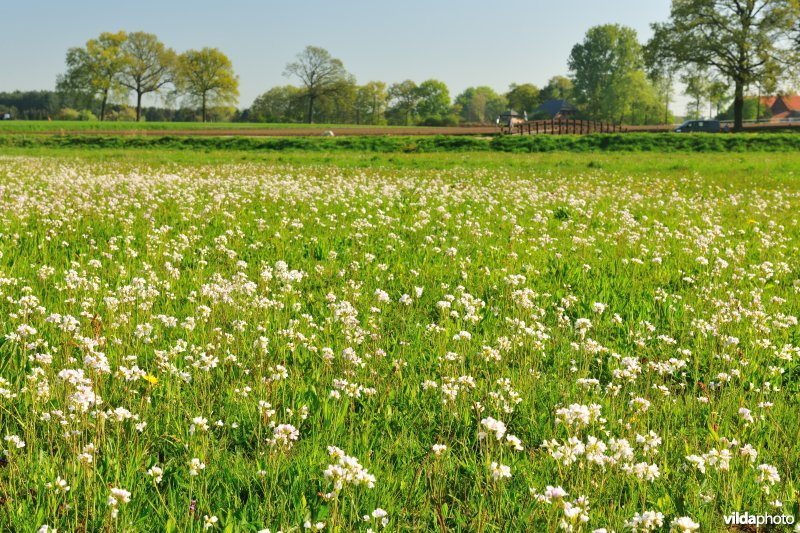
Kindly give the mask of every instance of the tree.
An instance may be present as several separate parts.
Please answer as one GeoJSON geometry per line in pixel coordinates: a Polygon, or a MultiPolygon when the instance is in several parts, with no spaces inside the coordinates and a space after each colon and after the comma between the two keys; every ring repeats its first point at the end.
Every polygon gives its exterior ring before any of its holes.
{"type": "Polygon", "coordinates": [[[390,102],[389,115],[393,124],[408,125],[412,123],[415,118],[420,95],[417,84],[411,80],[405,80],[405,81],[393,84],[389,87],[388,92],[390,102]]]}
{"type": "Polygon", "coordinates": [[[386,123],[384,116],[388,99],[387,87],[385,83],[380,81],[371,81],[357,88],[355,104],[355,116],[357,124],[366,124],[377,125],[386,123]]]}
{"type": "Polygon", "coordinates": [[[313,46],[308,46],[297,55],[297,61],[287,64],[284,72],[284,76],[296,76],[304,85],[308,102],[308,108],[307,119],[308,123],[313,123],[314,115],[314,103],[321,97],[335,93],[337,89],[341,89],[341,82],[348,76],[341,60],[332,57],[328,51],[322,48],[313,46]]]}
{"type": "Polygon", "coordinates": [[[451,99],[448,87],[443,81],[432,79],[421,82],[417,88],[417,98],[416,113],[419,118],[419,122],[426,125],[437,125],[442,123],[450,113],[451,105],[451,99]]]}
{"type": "Polygon", "coordinates": [[[702,100],[707,97],[709,88],[709,75],[707,71],[701,68],[695,66],[686,70],[682,75],[681,80],[685,86],[684,91],[684,95],[688,96],[692,99],[687,108],[687,118],[694,119],[698,119],[702,117],[701,106],[702,100]]]}
{"type": "Polygon", "coordinates": [[[73,91],[87,95],[91,98],[96,96],[100,98],[100,121],[105,119],[107,105],[112,94],[124,92],[119,77],[125,65],[125,58],[122,47],[126,39],[125,32],[110,33],[104,32],[96,39],[88,40],[85,47],[75,47],[68,50],[66,60],[67,72],[58,78],[57,89],[63,92],[69,92],[73,91]]]}
{"type": "Polygon", "coordinates": [[[0,111],[11,113],[15,119],[36,120],[47,119],[57,114],[60,109],[67,107],[77,108],[85,107],[85,97],[75,98],[76,95],[50,91],[22,91],[0,92],[0,111]]]}
{"type": "Polygon", "coordinates": [[[727,106],[731,99],[729,88],[729,83],[720,79],[714,79],[709,82],[707,89],[707,95],[709,102],[709,118],[717,117],[721,114],[723,109],[727,106]]]}
{"type": "Polygon", "coordinates": [[[672,58],[681,65],[713,69],[724,78],[730,79],[734,86],[734,130],[742,129],[744,97],[747,86],[757,82],[778,63],[787,63],[796,52],[791,33],[796,27],[800,10],[795,0],[672,0],[670,21],[652,25],[654,35],[651,42],[660,54],[672,58]]]}
{"type": "Polygon", "coordinates": [[[458,96],[455,101],[455,106],[462,120],[466,122],[481,123],[493,122],[495,118],[501,114],[507,107],[507,101],[505,97],[496,93],[492,88],[484,86],[468,88],[458,96]]]}
{"type": "Polygon", "coordinates": [[[762,76],[756,83],[758,91],[758,104],[756,120],[761,120],[762,117],[761,96],[766,96],[773,95],[777,92],[780,78],[782,73],[779,67],[776,63],[773,63],[765,69],[762,76]]]}
{"type": "Polygon", "coordinates": [[[352,75],[348,74],[333,85],[328,92],[320,97],[315,105],[315,115],[322,123],[351,123],[355,121],[355,103],[357,96],[357,87],[355,79],[352,75]]]}
{"type": "Polygon", "coordinates": [[[568,65],[573,77],[574,91],[579,103],[584,105],[589,116],[607,120],[619,117],[620,122],[629,103],[628,81],[631,74],[642,68],[642,54],[635,30],[616,24],[608,24],[589,28],[583,41],[574,46],[569,57],[568,65]]]}
{"type": "Polygon", "coordinates": [[[526,112],[532,112],[541,104],[540,91],[535,85],[528,83],[523,84],[511,84],[508,91],[505,96],[511,109],[521,113],[526,112]]]}
{"type": "Polygon", "coordinates": [[[135,92],[136,96],[136,121],[141,119],[142,98],[144,94],[154,93],[173,81],[176,61],[177,56],[173,50],[166,47],[155,35],[142,32],[129,33],[122,47],[125,59],[120,81],[122,85],[135,92]]]}
{"type": "Polygon", "coordinates": [[[670,114],[669,109],[674,90],[674,80],[680,69],[680,65],[672,57],[662,54],[663,45],[658,41],[666,36],[662,34],[653,37],[643,49],[643,58],[647,76],[663,104],[664,114],[663,124],[666,124],[670,122],[669,118],[670,114]]]}
{"type": "MultiPolygon", "coordinates": [[[[759,115],[763,119],[772,117],[770,108],[766,107],[760,106],[759,98],[755,96],[745,96],[743,107],[743,120],[756,120],[759,115]]],[[[732,102],[719,116],[719,120],[733,120],[734,116],[734,105],[732,102]]]]}
{"type": "Polygon", "coordinates": [[[202,122],[206,122],[208,106],[232,106],[236,104],[238,96],[238,78],[234,73],[231,61],[228,57],[216,48],[204,48],[200,50],[190,50],[180,55],[177,62],[175,82],[177,88],[182,92],[188,95],[193,102],[200,105],[201,109],[202,122]]]}
{"type": "Polygon", "coordinates": [[[302,122],[305,117],[303,100],[305,95],[303,89],[290,85],[280,87],[275,87],[256,98],[250,109],[251,119],[258,122],[269,122],[273,123],[290,122],[302,122]]]}
{"type": "Polygon", "coordinates": [[[568,77],[556,75],[558,76],[551,77],[546,86],[541,89],[539,96],[542,102],[549,100],[568,100],[572,99],[574,87],[572,82],[568,77]]]}
{"type": "Polygon", "coordinates": [[[664,116],[668,122],[671,114],[665,108],[659,94],[643,70],[635,70],[629,74],[625,83],[626,103],[622,111],[623,116],[627,117],[626,122],[630,124],[658,124],[664,116]]]}

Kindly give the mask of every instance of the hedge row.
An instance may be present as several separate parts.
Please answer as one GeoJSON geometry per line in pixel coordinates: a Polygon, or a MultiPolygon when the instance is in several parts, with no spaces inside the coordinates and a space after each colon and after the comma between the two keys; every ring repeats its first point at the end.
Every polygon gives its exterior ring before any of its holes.
{"type": "Polygon", "coordinates": [[[400,136],[302,137],[263,138],[257,137],[149,136],[108,135],[104,136],[80,135],[65,136],[21,135],[0,135],[0,147],[46,147],[88,149],[98,148],[111,149],[134,149],[139,148],[193,150],[285,151],[315,151],[320,152],[359,151],[389,153],[412,153],[490,151],[525,153],[563,151],[572,152],[629,151],[673,152],[800,151],[800,135],[790,133],[726,134],[623,133],[618,134],[512,136],[501,136],[490,138],[459,136],[408,137],[400,136]]]}

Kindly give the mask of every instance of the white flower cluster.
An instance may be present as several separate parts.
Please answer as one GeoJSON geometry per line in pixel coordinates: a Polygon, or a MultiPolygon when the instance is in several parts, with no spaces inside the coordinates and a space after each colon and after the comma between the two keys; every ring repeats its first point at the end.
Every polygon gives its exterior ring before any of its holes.
{"type": "Polygon", "coordinates": [[[360,463],[355,457],[349,456],[340,448],[333,446],[328,446],[328,452],[330,457],[336,459],[336,463],[328,465],[323,473],[325,479],[330,479],[333,483],[333,491],[325,494],[325,499],[333,499],[346,485],[359,486],[363,485],[370,489],[375,487],[376,477],[371,474],[360,463]]]}

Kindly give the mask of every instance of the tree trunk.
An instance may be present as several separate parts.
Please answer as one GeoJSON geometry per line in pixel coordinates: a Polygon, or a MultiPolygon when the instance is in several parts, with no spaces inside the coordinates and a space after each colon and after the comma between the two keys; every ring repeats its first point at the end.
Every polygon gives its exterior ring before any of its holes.
{"type": "Polygon", "coordinates": [[[308,119],[308,123],[311,124],[313,123],[313,111],[314,97],[310,95],[309,96],[309,101],[307,117],[308,119]]]}
{"type": "Polygon", "coordinates": [[[734,112],[734,131],[741,131],[743,128],[744,93],[744,83],[740,80],[735,80],[734,112]]]}
{"type": "Polygon", "coordinates": [[[668,93],[665,99],[665,107],[664,124],[667,124],[669,121],[669,107],[670,99],[668,93]]]}
{"type": "Polygon", "coordinates": [[[99,119],[101,122],[104,121],[106,107],[107,103],[108,95],[108,91],[103,92],[103,96],[101,104],[100,117],[99,119]]]}
{"type": "Polygon", "coordinates": [[[202,98],[202,122],[205,123],[206,121],[206,95],[204,94],[202,98]]]}
{"type": "Polygon", "coordinates": [[[136,118],[136,122],[139,122],[141,117],[141,108],[142,92],[138,90],[137,91],[137,99],[136,118]]]}
{"type": "Polygon", "coordinates": [[[761,105],[761,90],[759,86],[757,105],[757,117],[756,122],[760,121],[761,105]]]}

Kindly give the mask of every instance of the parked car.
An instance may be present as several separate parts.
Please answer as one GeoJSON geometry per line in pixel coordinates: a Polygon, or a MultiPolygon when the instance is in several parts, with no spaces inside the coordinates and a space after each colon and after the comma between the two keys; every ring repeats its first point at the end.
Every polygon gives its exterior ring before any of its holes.
{"type": "Polygon", "coordinates": [[[9,113],[3,113],[1,114],[0,115],[0,120],[11,120],[12,118],[11,114],[9,113]]]}
{"type": "Polygon", "coordinates": [[[688,120],[673,130],[674,132],[683,133],[701,132],[714,133],[718,133],[721,131],[728,132],[729,130],[728,125],[722,126],[719,120],[688,120]]]}

